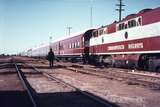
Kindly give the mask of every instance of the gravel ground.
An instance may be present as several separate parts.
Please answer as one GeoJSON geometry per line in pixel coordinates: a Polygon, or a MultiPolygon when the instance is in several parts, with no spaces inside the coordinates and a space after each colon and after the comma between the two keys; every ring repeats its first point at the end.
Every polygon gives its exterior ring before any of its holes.
{"type": "Polygon", "coordinates": [[[84,96],[80,93],[78,92],[74,89],[65,85],[63,85],[53,80],[47,78],[40,74],[35,74],[30,72],[33,70],[29,69],[22,69],[23,72],[25,72],[25,75],[27,79],[34,91],[35,95],[37,99],[37,103],[39,107],[50,107],[54,106],[59,107],[107,107],[94,101],[89,99],[88,97],[84,96]]]}
{"type": "MultiPolygon", "coordinates": [[[[100,77],[83,74],[74,72],[61,68],[61,66],[56,66],[55,69],[49,69],[47,64],[49,63],[45,61],[38,61],[31,63],[35,65],[42,71],[48,72],[60,79],[64,80],[64,81],[84,90],[94,94],[102,97],[109,101],[114,103],[120,106],[121,107],[160,107],[160,90],[151,89],[143,87],[136,85],[131,84],[129,85],[122,82],[117,81],[104,78],[100,77]]],[[[70,65],[70,63],[66,63],[69,65],[70,65]]]]}
{"type": "Polygon", "coordinates": [[[12,91],[16,90],[20,90],[20,91],[24,90],[23,86],[21,84],[20,79],[19,81],[18,77],[16,73],[14,74],[8,74],[6,73],[5,75],[5,72],[9,71],[6,69],[0,69],[0,91],[5,90],[5,91],[9,90],[7,91],[12,90],[12,91]],[[1,73],[2,71],[3,73],[1,73]]]}
{"type": "Polygon", "coordinates": [[[123,107],[159,107],[160,105],[160,91],[158,90],[152,90],[141,87],[134,85],[130,85],[124,84],[120,82],[106,79],[95,76],[85,75],[86,74],[77,73],[67,70],[61,69],[57,69],[50,71],[48,69],[44,71],[48,71],[53,74],[52,75],[56,76],[56,77],[61,79],[85,91],[88,91],[94,94],[102,97],[109,101],[113,102],[123,107]]]}
{"type": "Polygon", "coordinates": [[[7,65],[9,64],[7,63],[8,64],[4,63],[9,61],[9,59],[3,59],[3,62],[1,58],[2,63],[1,61],[0,68],[0,107],[32,107],[32,104],[27,94],[27,93],[23,87],[23,86],[14,68],[10,68],[12,67],[7,65]],[[9,68],[6,67],[8,66],[9,68]]]}

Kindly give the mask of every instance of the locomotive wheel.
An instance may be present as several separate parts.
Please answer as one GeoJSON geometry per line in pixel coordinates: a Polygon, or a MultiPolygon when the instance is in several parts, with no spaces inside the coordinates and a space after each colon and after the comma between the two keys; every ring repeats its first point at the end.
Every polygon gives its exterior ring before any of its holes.
{"type": "Polygon", "coordinates": [[[156,72],[160,73],[160,68],[159,66],[156,70],[156,72]]]}

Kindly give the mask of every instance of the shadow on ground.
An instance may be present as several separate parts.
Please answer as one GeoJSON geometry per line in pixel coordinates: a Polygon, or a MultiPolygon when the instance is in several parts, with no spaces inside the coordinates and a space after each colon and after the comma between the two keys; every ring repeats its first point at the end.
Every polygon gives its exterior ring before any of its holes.
{"type": "MultiPolygon", "coordinates": [[[[52,106],[57,107],[110,107],[95,101],[96,100],[91,99],[88,97],[87,97],[76,91],[74,92],[63,92],[49,93],[45,93],[37,94],[39,102],[40,102],[39,105],[41,107],[54,107],[52,106]]],[[[110,102],[106,101],[105,101],[106,103],[114,105],[111,107],[118,107],[118,106],[110,102]]]]}
{"type": "Polygon", "coordinates": [[[27,96],[27,92],[25,91],[0,91],[0,107],[33,107],[31,102],[30,101],[29,97],[27,96]]]}
{"type": "MultiPolygon", "coordinates": [[[[25,82],[29,88],[32,94],[34,99],[35,99],[37,106],[38,107],[111,107],[109,106],[107,106],[94,100],[89,97],[87,97],[79,92],[78,91],[64,92],[61,91],[63,90],[58,90],[62,92],[39,93],[37,93],[30,85],[26,79],[25,78],[25,82]]],[[[0,91],[0,107],[33,107],[33,106],[28,96],[26,91],[0,91]]],[[[113,107],[118,107],[117,105],[110,102],[106,100],[103,100],[105,103],[113,105],[112,106],[113,107]]],[[[94,96],[91,93],[86,93],[91,95],[94,96]]],[[[99,97],[95,96],[96,98],[100,99],[99,97]]],[[[24,78],[24,75],[23,76],[24,78]]]]}
{"type": "MultiPolygon", "coordinates": [[[[76,92],[65,92],[47,93],[34,93],[34,97],[36,100],[36,104],[37,102],[38,107],[109,107],[102,104],[95,102],[97,101],[92,100],[88,97],[84,96],[78,92],[74,91],[76,92]]],[[[27,94],[27,92],[23,91],[0,91],[0,107],[33,107],[27,94]]],[[[107,101],[104,102],[114,105],[112,106],[114,107],[118,107],[118,106],[114,104],[107,101]]]]}

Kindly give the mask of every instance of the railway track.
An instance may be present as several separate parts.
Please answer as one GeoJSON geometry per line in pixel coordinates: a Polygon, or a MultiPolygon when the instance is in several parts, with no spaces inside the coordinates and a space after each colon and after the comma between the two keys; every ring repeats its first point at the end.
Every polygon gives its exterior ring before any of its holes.
{"type": "Polygon", "coordinates": [[[151,76],[138,74],[125,72],[116,72],[118,71],[106,72],[105,70],[99,71],[97,73],[97,70],[89,69],[85,69],[73,67],[66,67],[66,69],[71,70],[75,72],[79,72],[80,73],[92,75],[101,77],[113,80],[122,81],[120,82],[125,82],[129,85],[139,85],[154,89],[158,89],[159,91],[160,87],[160,79],[159,77],[155,77],[151,76]]]}
{"type": "Polygon", "coordinates": [[[33,97],[32,99],[32,94],[30,92],[28,84],[27,86],[25,80],[22,74],[19,70],[16,63],[12,61],[14,60],[12,59],[8,59],[6,60],[1,62],[0,65],[0,85],[1,83],[0,90],[0,95],[1,107],[8,107],[12,106],[17,107],[37,107],[35,102],[34,101],[33,97]]]}
{"type": "Polygon", "coordinates": [[[105,69],[93,68],[95,69],[91,68],[84,68],[83,66],[75,64],[74,64],[70,66],[66,66],[68,65],[58,63],[58,65],[63,66],[63,68],[73,71],[85,74],[97,76],[104,78],[111,79],[111,80],[115,80],[119,81],[124,82],[129,85],[138,85],[149,88],[153,89],[158,90],[160,89],[160,78],[159,76],[155,76],[149,75],[143,72],[142,73],[137,71],[138,72],[131,72],[131,70],[127,69],[111,68],[105,69]]]}
{"type": "MultiPolygon", "coordinates": [[[[69,87],[75,89],[76,93],[78,93],[82,95],[83,97],[83,99],[87,99],[87,102],[91,102],[94,103],[90,105],[93,107],[95,107],[93,106],[98,107],[96,106],[101,107],[116,107],[118,106],[109,102],[104,99],[97,96],[89,93],[90,92],[83,91],[80,89],[74,86],[73,85],[66,82],[58,78],[57,78],[54,76],[46,72],[41,71],[32,65],[30,64],[24,63],[23,67],[24,66],[32,69],[36,72],[39,72],[40,73],[49,79],[53,81],[55,81],[60,84],[65,85],[67,87],[69,87]],[[91,100],[93,101],[90,101],[91,100]]],[[[78,106],[79,105],[75,106],[78,107],[78,106]]],[[[87,106],[88,105],[84,106],[87,107],[87,106]]]]}
{"type": "MultiPolygon", "coordinates": [[[[100,97],[108,100],[106,101],[114,102],[112,103],[123,107],[129,107],[127,106],[134,107],[130,104],[133,104],[138,107],[140,106],[144,106],[148,107],[159,104],[158,95],[159,97],[159,88],[155,86],[151,86],[153,85],[152,82],[149,86],[149,83],[143,84],[137,83],[133,80],[138,78],[136,78],[130,74],[130,76],[132,76],[130,80],[127,80],[129,81],[123,79],[124,77],[125,79],[127,75],[122,75],[115,72],[120,72],[123,74],[126,72],[118,71],[114,71],[115,69],[110,68],[106,70],[107,69],[101,69],[100,71],[96,68],[95,67],[95,71],[89,68],[88,67],[86,71],[86,66],[82,67],[71,65],[61,63],[62,65],[58,63],[55,64],[55,68],[51,69],[49,69],[48,65],[42,61],[43,63],[38,62],[33,60],[29,60],[25,59],[24,62],[30,65],[23,64],[19,66],[23,72],[24,72],[25,76],[33,88],[37,90],[35,87],[37,87],[40,89],[45,90],[44,83],[48,88],[48,84],[49,82],[53,82],[55,80],[50,79],[49,76],[41,76],[47,78],[48,82],[41,82],[45,80],[35,79],[39,78],[42,73],[42,72],[50,74],[52,76],[57,76],[55,77],[75,86],[80,88],[81,89],[98,96],[102,96],[100,97]],[[27,70],[30,69],[29,71],[33,71],[29,73],[28,74],[26,70],[27,70]],[[41,84],[37,86],[37,82],[38,80],[41,84]],[[120,77],[122,76],[123,78],[114,78],[116,76],[120,77]],[[105,74],[107,73],[112,73],[110,74],[105,74]],[[33,79],[28,79],[31,77],[33,79]],[[117,81],[112,81],[112,80],[116,80],[117,81]],[[35,71],[35,69],[37,70],[39,71],[35,71]],[[112,70],[110,71],[106,71],[108,70],[112,70]],[[149,87],[149,89],[147,88],[146,87],[149,87]],[[109,77],[104,77],[107,76],[109,77]],[[119,87],[118,89],[116,88],[119,87]]],[[[56,92],[53,93],[51,92],[40,91],[36,93],[39,96],[43,96],[42,92],[43,93],[47,94],[50,96],[55,96],[57,97],[48,98],[55,103],[49,104],[53,106],[57,105],[53,99],[60,99],[62,100],[64,98],[56,98],[59,96],[64,97],[60,95],[68,96],[68,92],[67,91],[67,95],[63,92],[58,93],[56,92]]],[[[46,95],[43,99],[39,100],[41,102],[45,101],[47,96],[46,95]]],[[[56,84],[52,84],[52,86],[57,87],[56,84]]],[[[146,77],[146,78],[148,82],[149,77],[146,77]]],[[[71,105],[67,105],[65,106],[72,107],[71,105]]],[[[141,79],[145,76],[141,75],[141,79]]],[[[47,106],[43,104],[43,106],[47,107],[51,106],[47,106]]],[[[77,98],[70,98],[74,100],[77,98]]],[[[64,87],[68,87],[65,84],[64,87]]],[[[73,94],[69,94],[71,96],[73,96],[73,94]]],[[[78,98],[79,101],[82,98],[78,98]]],[[[75,94],[74,90],[72,92],[75,94]]],[[[122,70],[124,69],[120,69],[118,70],[122,70]]],[[[156,81],[159,79],[155,79],[156,81]]],[[[49,86],[49,90],[51,89],[49,86]]],[[[85,98],[87,97],[83,97],[83,99],[85,98]]],[[[95,103],[95,100],[91,100],[94,101],[95,103]]],[[[81,95],[81,93],[78,94],[81,95]]],[[[19,61],[22,62],[24,61],[19,61]]],[[[60,101],[55,101],[58,102],[60,101]]],[[[75,106],[78,107],[80,106],[75,106]]],[[[89,106],[84,106],[87,107],[89,106]]]]}
{"type": "Polygon", "coordinates": [[[15,67],[19,77],[23,85],[23,86],[26,90],[33,105],[33,107],[38,107],[36,103],[35,98],[34,98],[30,89],[28,85],[27,81],[24,76],[23,72],[19,69],[17,64],[18,63],[14,62],[15,67]]]}

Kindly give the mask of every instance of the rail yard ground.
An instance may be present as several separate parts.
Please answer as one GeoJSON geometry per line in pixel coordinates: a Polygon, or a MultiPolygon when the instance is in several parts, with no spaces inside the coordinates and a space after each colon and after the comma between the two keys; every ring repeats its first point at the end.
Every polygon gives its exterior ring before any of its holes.
{"type": "Polygon", "coordinates": [[[11,59],[6,57],[7,58],[0,58],[0,107],[12,107],[10,106],[15,107],[33,107],[33,106],[30,100],[26,90],[21,83],[21,82],[16,72],[16,70],[12,64],[10,62],[11,59]]]}
{"type": "Polygon", "coordinates": [[[31,89],[33,96],[38,107],[50,107],[54,106],[67,107],[160,107],[160,74],[151,72],[151,73],[146,72],[142,71],[125,69],[113,68],[102,68],[91,65],[77,63],[63,62],[55,62],[53,68],[49,68],[47,60],[30,58],[26,57],[0,57],[0,103],[0,107],[9,107],[13,103],[19,105],[15,107],[25,106],[28,107],[32,106],[29,101],[25,90],[17,76],[16,71],[11,63],[14,61],[16,62],[20,70],[21,70],[31,89]],[[91,97],[87,97],[79,92],[79,90],[85,93],[87,92],[91,97]],[[59,80],[59,81],[56,81],[50,78],[48,78],[52,76],[59,80]],[[60,85],[60,81],[66,82],[60,85]],[[93,95],[95,99],[93,101],[93,95]],[[12,103],[7,103],[11,101],[12,103]]]}

